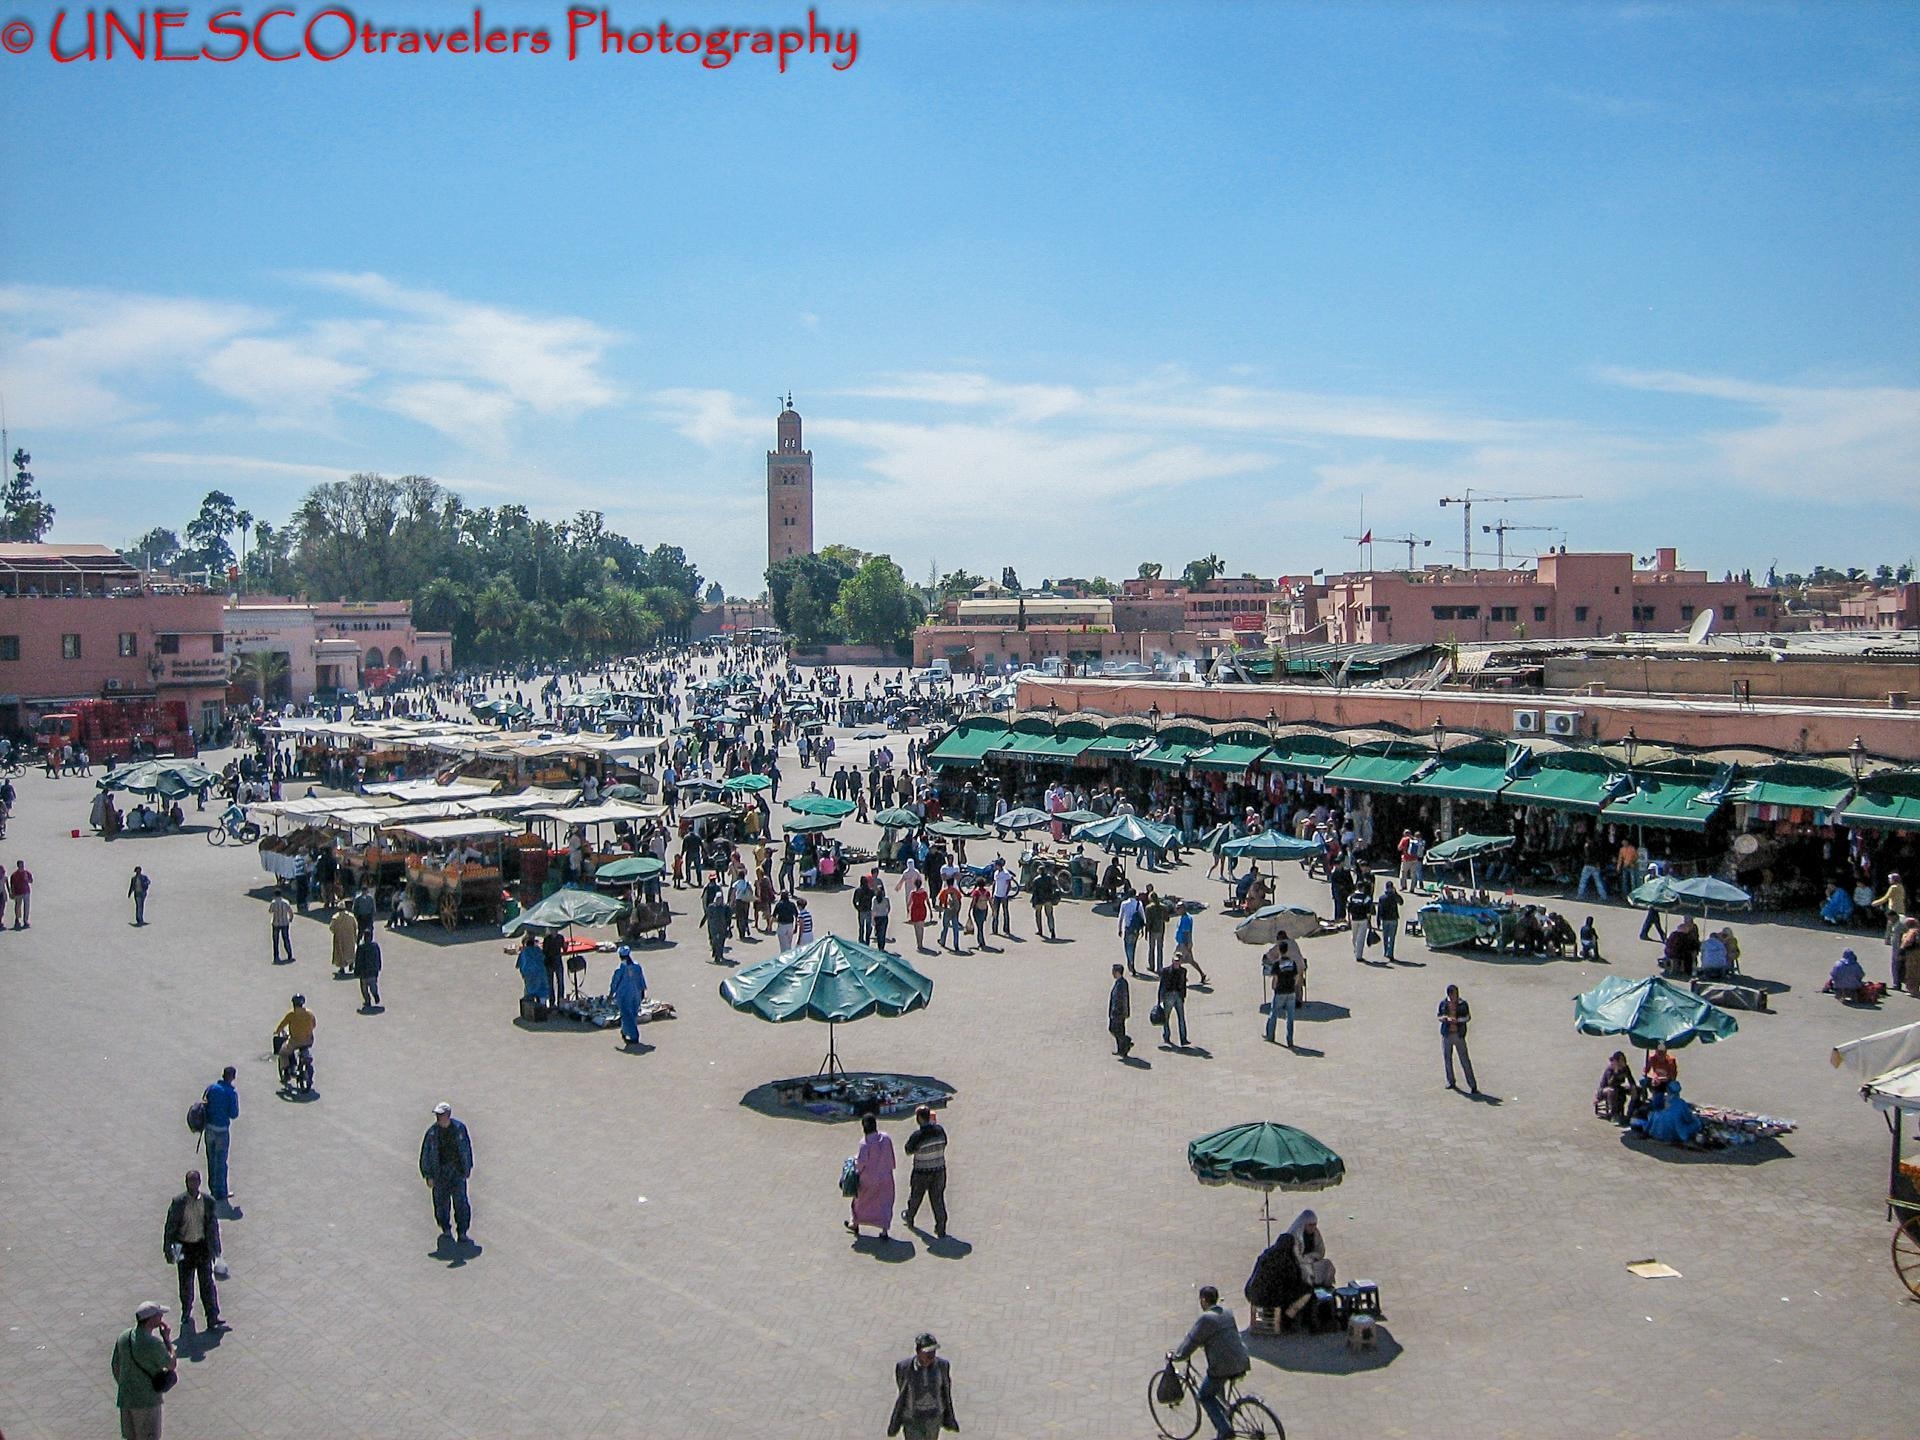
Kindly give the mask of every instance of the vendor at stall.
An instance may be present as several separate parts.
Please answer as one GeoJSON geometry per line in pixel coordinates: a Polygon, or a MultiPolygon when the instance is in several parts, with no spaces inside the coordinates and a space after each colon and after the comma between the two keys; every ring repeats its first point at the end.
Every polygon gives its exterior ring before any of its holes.
{"type": "Polygon", "coordinates": [[[1284,1232],[1260,1254],[1246,1283],[1244,1293],[1250,1307],[1277,1311],[1282,1331],[1300,1319],[1313,1297],[1313,1287],[1303,1279],[1294,1235],[1290,1230],[1284,1232]]]}
{"type": "Polygon", "coordinates": [[[1677,1060],[1671,1053],[1665,1043],[1656,1044],[1647,1057],[1643,1072],[1646,1082],[1655,1093],[1663,1092],[1677,1080],[1678,1069],[1677,1060]]]}
{"type": "Polygon", "coordinates": [[[1845,950],[1831,969],[1827,987],[1836,997],[1844,1001],[1854,1001],[1859,999],[1866,981],[1865,972],[1853,950],[1845,950]]]}
{"type": "Polygon", "coordinates": [[[1681,1086],[1675,1080],[1652,1099],[1650,1112],[1644,1121],[1638,1123],[1648,1138],[1670,1144],[1689,1145],[1698,1141],[1705,1126],[1690,1105],[1681,1097],[1681,1086]]]}
{"type": "Polygon", "coordinates": [[[1625,1052],[1616,1051],[1610,1058],[1602,1074],[1595,1097],[1595,1109],[1616,1124],[1625,1123],[1638,1087],[1625,1052]]]}
{"type": "Polygon", "coordinates": [[[1334,1265],[1327,1258],[1324,1238],[1318,1227],[1316,1212],[1309,1208],[1299,1213],[1287,1230],[1295,1239],[1296,1254],[1302,1279],[1309,1287],[1331,1288],[1335,1280],[1334,1265]]]}

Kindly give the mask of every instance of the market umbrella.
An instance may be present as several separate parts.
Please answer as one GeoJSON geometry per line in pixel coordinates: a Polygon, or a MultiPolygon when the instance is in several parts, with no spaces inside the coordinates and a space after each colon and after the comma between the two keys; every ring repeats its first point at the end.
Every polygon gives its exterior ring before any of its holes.
{"type": "Polygon", "coordinates": [[[791,797],[782,802],[785,807],[800,814],[833,817],[844,817],[854,813],[858,808],[855,802],[846,799],[809,792],[791,797]]]}
{"type": "Polygon", "coordinates": [[[836,828],[841,824],[843,816],[804,814],[793,818],[782,820],[782,828],[785,833],[814,833],[836,828]]]}
{"type": "Polygon", "coordinates": [[[595,925],[608,924],[618,918],[625,908],[622,903],[583,887],[569,886],[560,889],[523,912],[505,925],[502,933],[510,935],[522,929],[562,929],[576,924],[595,925]]]}
{"type": "Polygon", "coordinates": [[[600,866],[594,873],[595,881],[620,882],[644,880],[663,873],[665,866],[664,862],[653,856],[634,856],[600,866]]]}
{"type": "Polygon", "coordinates": [[[1120,815],[1077,826],[1070,834],[1073,839],[1094,841],[1110,848],[1119,845],[1149,845],[1156,849],[1168,849],[1177,841],[1177,834],[1172,827],[1141,819],[1134,815],[1120,815]]]}
{"type": "Polygon", "coordinates": [[[1639,905],[1669,905],[1687,901],[1698,903],[1704,912],[1711,904],[1731,905],[1751,903],[1751,895],[1740,887],[1714,877],[1704,876],[1677,880],[1667,876],[1656,876],[1644,882],[1630,893],[1629,899],[1639,905]]]}
{"type": "Polygon", "coordinates": [[[676,787],[682,792],[692,792],[718,794],[723,792],[724,786],[718,782],[703,778],[681,779],[676,787]]]}
{"type": "Polygon", "coordinates": [[[1207,853],[1217,855],[1222,853],[1224,845],[1234,838],[1234,825],[1230,822],[1221,822],[1200,833],[1197,839],[1197,847],[1207,853]]]}
{"type": "Polygon", "coordinates": [[[925,827],[928,833],[950,839],[962,840],[990,838],[993,832],[988,828],[968,822],[955,820],[940,820],[929,823],[925,827]]]}
{"type": "Polygon", "coordinates": [[[158,795],[171,801],[219,782],[219,777],[196,762],[174,759],[155,759],[122,766],[109,771],[97,784],[99,789],[128,791],[143,795],[158,795]]]}
{"type": "Polygon", "coordinates": [[[1009,810],[995,817],[992,823],[995,829],[1021,831],[1042,827],[1051,824],[1052,817],[1045,812],[1031,807],[1017,807],[1009,810]]]}
{"type": "Polygon", "coordinates": [[[845,1073],[834,1044],[833,1027],[872,1014],[898,1016],[929,1004],[934,983],[900,956],[830,934],[730,975],[718,988],[729,1005],[775,1023],[805,1019],[824,1020],[830,1027],[829,1052],[818,1073],[845,1073]]]}
{"type": "Polygon", "coordinates": [[[1304,859],[1324,852],[1324,842],[1319,840],[1303,840],[1274,831],[1269,830],[1256,835],[1225,841],[1219,849],[1228,856],[1241,856],[1257,860],[1279,861],[1304,859]]]}
{"type": "Polygon", "coordinates": [[[1096,822],[1103,818],[1098,813],[1087,810],[1068,810],[1054,814],[1054,819],[1069,827],[1096,822]]]}
{"type": "Polygon", "coordinates": [[[729,778],[723,785],[725,791],[737,794],[749,794],[768,789],[774,784],[771,778],[763,774],[749,772],[729,778]]]}
{"type": "Polygon", "coordinates": [[[884,828],[911,829],[918,828],[922,822],[921,817],[911,810],[903,807],[896,807],[877,812],[871,817],[874,823],[884,828]]]}
{"type": "Polygon", "coordinates": [[[728,816],[734,813],[729,806],[713,801],[700,801],[688,806],[681,807],[680,814],[682,818],[691,819],[716,818],[728,816]]]}
{"type": "Polygon", "coordinates": [[[625,783],[619,783],[605,789],[602,793],[605,798],[628,800],[644,800],[648,792],[636,785],[625,783]]]}
{"type": "Polygon", "coordinates": [[[1283,933],[1293,940],[1300,940],[1314,934],[1322,924],[1316,913],[1303,907],[1284,905],[1270,905],[1251,913],[1235,927],[1235,935],[1241,942],[1252,945],[1269,945],[1283,933]]]}
{"type": "Polygon", "coordinates": [[[1627,1035],[1638,1048],[1649,1049],[1661,1042],[1674,1049],[1699,1041],[1710,1044],[1733,1035],[1739,1028],[1735,1017],[1659,976],[1635,980],[1622,976],[1608,976],[1591,990],[1574,998],[1577,1030],[1588,1035],[1627,1035]]]}
{"type": "Polygon", "coordinates": [[[1188,1164],[1201,1183],[1209,1185],[1234,1185],[1261,1190],[1269,1244],[1272,1237],[1271,1191],[1319,1191],[1341,1184],[1346,1170],[1342,1158],[1314,1137],[1296,1128],[1270,1122],[1251,1122],[1227,1127],[1192,1140],[1187,1148],[1188,1164]]]}
{"type": "Polygon", "coordinates": [[[1464,860],[1469,864],[1469,888],[1477,888],[1476,862],[1478,858],[1510,848],[1515,842],[1515,836],[1488,836],[1464,833],[1429,849],[1425,857],[1427,864],[1452,864],[1464,860]]]}

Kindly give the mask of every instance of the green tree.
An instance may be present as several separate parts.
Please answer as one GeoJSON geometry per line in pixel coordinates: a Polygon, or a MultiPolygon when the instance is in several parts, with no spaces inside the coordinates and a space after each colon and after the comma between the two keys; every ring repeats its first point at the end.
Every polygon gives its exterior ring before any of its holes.
{"type": "Polygon", "coordinates": [[[226,538],[237,528],[238,509],[233,497],[216,489],[205,496],[197,514],[185,527],[186,554],[185,563],[190,570],[204,570],[221,577],[234,563],[234,553],[226,538]]]}
{"type": "Polygon", "coordinates": [[[42,498],[28,469],[32,457],[22,448],[16,448],[11,458],[12,472],[0,497],[0,538],[14,543],[40,543],[52,527],[56,509],[42,498]]]}
{"type": "MultiPolygon", "coordinates": [[[[802,633],[791,612],[790,588],[801,577],[807,579],[810,599],[821,608],[818,630],[827,625],[826,616],[838,598],[841,587],[858,566],[848,564],[839,554],[823,553],[799,555],[778,562],[766,572],[770,605],[777,625],[798,638],[802,633]]],[[[828,551],[847,553],[844,547],[829,546],[828,551]]],[[[817,643],[817,630],[814,638],[803,643],[817,643]]]]}
{"type": "Polygon", "coordinates": [[[683,549],[678,546],[660,544],[648,554],[646,561],[646,582],[649,587],[662,587],[676,591],[691,600],[699,595],[702,576],[688,560],[683,549]]]}
{"type": "Polygon", "coordinates": [[[136,565],[164,570],[170,568],[181,553],[181,546],[178,534],[164,527],[154,527],[129,544],[121,553],[136,565]]]}
{"type": "Polygon", "coordinates": [[[833,622],[850,643],[899,648],[908,638],[917,620],[917,608],[902,570],[888,555],[876,555],[867,560],[842,586],[832,612],[833,622]]]}
{"type": "Polygon", "coordinates": [[[1160,579],[1164,570],[1160,562],[1141,562],[1137,570],[1138,578],[1145,580],[1160,579]]]}
{"type": "Polygon", "coordinates": [[[510,635],[517,631],[525,605],[518,592],[504,575],[496,575],[473,599],[473,617],[481,628],[502,635],[510,635]]]}
{"type": "Polygon", "coordinates": [[[603,653],[604,645],[610,634],[607,619],[600,606],[591,600],[581,597],[567,601],[560,613],[560,627],[574,647],[575,655],[587,657],[603,653]]]}
{"type": "Polygon", "coordinates": [[[1086,592],[1093,596],[1112,596],[1118,592],[1119,587],[1106,577],[1097,575],[1086,583],[1086,592]]]}
{"type": "Polygon", "coordinates": [[[704,597],[705,603],[711,606],[718,606],[724,604],[727,598],[724,586],[718,581],[712,581],[706,588],[704,597]]]}
{"type": "Polygon", "coordinates": [[[450,577],[442,575],[431,581],[414,600],[412,611],[416,623],[429,630],[457,631],[471,618],[472,600],[465,588],[450,577]]]}
{"type": "Polygon", "coordinates": [[[515,644],[519,654],[530,659],[549,659],[559,654],[564,637],[559,613],[549,602],[537,601],[524,605],[515,634],[515,644]]]}
{"type": "Polygon", "coordinates": [[[290,658],[285,652],[270,650],[255,650],[234,655],[232,663],[233,678],[253,696],[265,700],[273,700],[277,686],[285,679],[289,672],[290,658]]]}
{"type": "Polygon", "coordinates": [[[1224,563],[1217,554],[1210,554],[1205,557],[1188,562],[1183,571],[1183,578],[1189,586],[1198,587],[1216,578],[1224,572],[1224,563]]]}
{"type": "Polygon", "coordinates": [[[783,630],[797,643],[808,646],[817,645],[826,639],[831,607],[821,601],[808,577],[802,573],[794,579],[786,595],[784,605],[787,618],[782,624],[783,630]]]}
{"type": "Polygon", "coordinates": [[[967,598],[974,588],[985,582],[983,577],[961,568],[940,578],[935,587],[936,600],[967,598]]]}

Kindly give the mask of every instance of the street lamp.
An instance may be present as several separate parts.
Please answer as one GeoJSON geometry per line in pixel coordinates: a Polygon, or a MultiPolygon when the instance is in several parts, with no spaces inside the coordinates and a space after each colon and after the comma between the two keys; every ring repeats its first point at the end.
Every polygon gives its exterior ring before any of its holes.
{"type": "Polygon", "coordinates": [[[1147,713],[1151,729],[1157,735],[1158,728],[1161,712],[1159,706],[1154,702],[1149,708],[1147,713]]]}
{"type": "Polygon", "coordinates": [[[1437,717],[1432,723],[1431,732],[1434,750],[1437,757],[1441,752],[1444,745],[1447,731],[1444,721],[1437,717]]]}
{"type": "Polygon", "coordinates": [[[1622,744],[1627,766],[1631,770],[1634,765],[1640,743],[1636,729],[1630,726],[1623,740],[1622,744]]]}
{"type": "Polygon", "coordinates": [[[1852,776],[1856,783],[1860,780],[1867,756],[1865,747],[1861,738],[1857,735],[1853,740],[1848,752],[1852,776]]]}
{"type": "Polygon", "coordinates": [[[1265,716],[1265,722],[1270,741],[1274,738],[1279,718],[1275,709],[1270,707],[1265,716]]]}

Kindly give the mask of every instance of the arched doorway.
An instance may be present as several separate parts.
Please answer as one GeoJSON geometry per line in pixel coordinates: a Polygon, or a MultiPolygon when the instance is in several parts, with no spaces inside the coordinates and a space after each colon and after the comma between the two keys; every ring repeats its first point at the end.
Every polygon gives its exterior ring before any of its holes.
{"type": "Polygon", "coordinates": [[[401,648],[396,646],[390,650],[387,663],[391,669],[398,671],[404,669],[406,665],[406,657],[404,652],[401,648]]]}
{"type": "Polygon", "coordinates": [[[364,660],[364,668],[369,670],[384,668],[386,663],[382,652],[378,646],[368,648],[364,660]]]}

